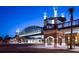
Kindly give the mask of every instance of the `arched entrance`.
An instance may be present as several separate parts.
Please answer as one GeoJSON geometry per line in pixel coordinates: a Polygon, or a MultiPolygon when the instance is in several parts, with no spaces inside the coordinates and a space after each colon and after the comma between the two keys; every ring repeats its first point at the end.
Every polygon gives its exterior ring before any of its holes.
{"type": "Polygon", "coordinates": [[[56,47],[66,47],[65,39],[63,38],[57,38],[57,43],[55,43],[55,38],[52,36],[48,36],[45,40],[45,46],[49,46],[56,47]]]}
{"type": "Polygon", "coordinates": [[[53,45],[54,47],[54,37],[50,36],[48,36],[45,40],[45,46],[51,45],[52,46],[53,45]]]}
{"type": "Polygon", "coordinates": [[[52,45],[52,38],[49,37],[47,40],[47,44],[50,45],[52,45]]]}

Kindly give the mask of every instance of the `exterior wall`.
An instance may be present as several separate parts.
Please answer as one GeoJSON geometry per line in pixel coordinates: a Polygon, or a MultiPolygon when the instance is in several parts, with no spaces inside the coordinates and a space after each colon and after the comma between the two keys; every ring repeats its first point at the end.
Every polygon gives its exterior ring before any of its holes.
{"type": "Polygon", "coordinates": [[[79,41],[79,33],[77,33],[77,38],[79,41]]]}
{"type": "Polygon", "coordinates": [[[4,43],[2,42],[4,41],[0,40],[0,44],[4,43]]]}
{"type": "MultiPolygon", "coordinates": [[[[70,44],[71,34],[65,34],[65,39],[67,44],[70,44]]],[[[72,42],[73,44],[77,44],[76,41],[77,33],[73,34],[73,35],[72,39],[73,37],[72,42]]],[[[78,39],[77,38],[77,40],[78,40],[78,39]]]]}
{"type": "Polygon", "coordinates": [[[14,39],[10,39],[9,45],[10,44],[43,44],[43,43],[42,39],[24,39],[24,42],[21,38],[21,42],[18,42],[15,37],[14,39]]]}
{"type": "Polygon", "coordinates": [[[18,43],[16,39],[14,38],[15,39],[10,39],[9,45],[10,44],[17,44],[18,43]]]}
{"type": "Polygon", "coordinates": [[[79,44],[79,33],[77,33],[77,38],[76,43],[79,44]]]}
{"type": "MultiPolygon", "coordinates": [[[[63,29],[59,30],[64,32],[64,34],[69,34],[71,30],[71,28],[66,28],[68,29],[63,29]],[[69,33],[66,33],[67,32],[69,33]]],[[[79,33],[79,27],[74,27],[73,30],[74,33],[79,33]]]]}
{"type": "Polygon", "coordinates": [[[54,30],[47,30],[49,31],[44,31],[44,39],[48,37],[49,36],[51,36],[55,38],[64,38],[64,36],[63,32],[54,30]]]}
{"type": "MultiPolygon", "coordinates": [[[[73,44],[79,44],[79,27],[74,27],[73,30],[73,38],[72,41],[73,39],[73,44]]],[[[71,28],[65,28],[67,29],[63,29],[59,30],[64,32],[63,33],[65,34],[65,39],[66,43],[70,44],[68,43],[70,43],[71,32],[71,28]]]]}
{"type": "Polygon", "coordinates": [[[30,44],[43,44],[42,40],[38,39],[25,39],[28,41],[25,43],[30,44]]]}
{"type": "Polygon", "coordinates": [[[45,43],[44,41],[46,47],[48,43],[47,41],[50,39],[48,37],[52,38],[52,43],[51,41],[52,45],[52,46],[56,47],[60,45],[63,45],[61,44],[66,42],[64,42],[65,40],[64,39],[65,37],[63,32],[62,31],[54,30],[48,30],[44,31],[44,37],[45,43]],[[48,38],[48,39],[47,40],[47,38],[48,38]]]}
{"type": "Polygon", "coordinates": [[[44,33],[44,39],[48,37],[49,36],[51,36],[55,38],[57,37],[57,32],[56,34],[55,30],[45,30],[44,33]]]}

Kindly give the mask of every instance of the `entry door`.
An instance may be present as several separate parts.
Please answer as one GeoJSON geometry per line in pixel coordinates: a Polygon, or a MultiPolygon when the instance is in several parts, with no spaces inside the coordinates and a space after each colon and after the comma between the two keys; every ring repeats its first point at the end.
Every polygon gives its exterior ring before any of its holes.
{"type": "Polygon", "coordinates": [[[47,41],[48,45],[52,45],[53,41],[52,43],[52,38],[48,38],[47,41]]]}

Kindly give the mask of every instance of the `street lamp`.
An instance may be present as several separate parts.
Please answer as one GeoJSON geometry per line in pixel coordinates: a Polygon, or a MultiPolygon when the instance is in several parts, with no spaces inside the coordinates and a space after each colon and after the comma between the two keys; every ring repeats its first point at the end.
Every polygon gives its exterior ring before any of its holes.
{"type": "Polygon", "coordinates": [[[69,8],[70,17],[71,25],[71,33],[70,44],[70,49],[72,49],[72,45],[73,33],[73,13],[74,9],[73,8],[69,8]]]}

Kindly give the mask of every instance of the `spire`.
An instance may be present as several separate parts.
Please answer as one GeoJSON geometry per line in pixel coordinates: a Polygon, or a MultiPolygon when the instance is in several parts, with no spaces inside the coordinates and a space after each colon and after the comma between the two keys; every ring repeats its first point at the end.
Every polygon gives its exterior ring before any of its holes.
{"type": "Polygon", "coordinates": [[[18,35],[20,31],[19,32],[19,27],[16,31],[17,36],[18,35]]]}
{"type": "Polygon", "coordinates": [[[47,15],[46,11],[45,13],[44,11],[44,21],[46,19],[47,15]]]}
{"type": "Polygon", "coordinates": [[[54,17],[57,17],[57,8],[53,8],[54,12],[54,17]]]}
{"type": "Polygon", "coordinates": [[[61,12],[61,17],[65,17],[63,12],[62,14],[61,12]]]}

